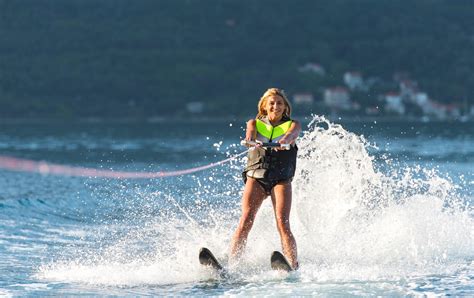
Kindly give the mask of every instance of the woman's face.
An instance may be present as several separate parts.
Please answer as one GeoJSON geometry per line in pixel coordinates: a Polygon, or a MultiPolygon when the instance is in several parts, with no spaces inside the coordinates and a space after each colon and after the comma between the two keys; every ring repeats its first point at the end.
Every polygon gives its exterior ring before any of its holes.
{"type": "Polygon", "coordinates": [[[265,109],[270,120],[271,119],[277,119],[281,118],[286,108],[285,102],[283,98],[277,95],[273,95],[269,97],[266,99],[265,109]]]}

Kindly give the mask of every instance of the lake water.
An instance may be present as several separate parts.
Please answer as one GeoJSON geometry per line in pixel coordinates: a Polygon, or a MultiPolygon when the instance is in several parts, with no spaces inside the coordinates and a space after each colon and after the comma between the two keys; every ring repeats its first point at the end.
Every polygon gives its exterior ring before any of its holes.
{"type": "MultiPolygon", "coordinates": [[[[332,123],[317,118],[304,120],[305,129],[299,140],[298,170],[293,183],[292,229],[297,240],[301,268],[294,274],[271,271],[269,262],[271,251],[281,250],[269,199],[264,202],[249,238],[245,255],[237,266],[230,268],[230,278],[223,280],[210,270],[199,265],[198,256],[199,247],[206,246],[225,264],[231,235],[238,221],[243,184],[240,177],[244,156],[215,167],[191,174],[152,179],[123,179],[76,177],[0,169],[0,295],[14,296],[73,295],[320,295],[449,295],[474,296],[474,125],[470,123],[332,123]]],[[[180,122],[139,124],[0,124],[0,155],[70,166],[116,171],[139,172],[177,171],[202,166],[228,158],[245,150],[238,144],[245,124],[238,121],[180,122]]]]}

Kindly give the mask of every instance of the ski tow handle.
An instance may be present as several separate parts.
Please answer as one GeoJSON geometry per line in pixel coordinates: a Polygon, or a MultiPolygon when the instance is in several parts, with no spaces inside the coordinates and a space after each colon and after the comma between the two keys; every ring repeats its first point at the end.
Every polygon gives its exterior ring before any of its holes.
{"type": "Polygon", "coordinates": [[[273,148],[280,148],[286,150],[290,150],[290,148],[291,144],[270,143],[265,143],[258,141],[254,141],[242,140],[241,143],[242,146],[250,147],[254,147],[273,148]]]}

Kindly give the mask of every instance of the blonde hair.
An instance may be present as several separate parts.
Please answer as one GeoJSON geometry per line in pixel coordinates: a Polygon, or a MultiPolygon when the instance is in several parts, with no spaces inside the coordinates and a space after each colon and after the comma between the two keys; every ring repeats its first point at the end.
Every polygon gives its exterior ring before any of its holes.
{"type": "Polygon", "coordinates": [[[272,96],[280,96],[283,100],[286,107],[284,112],[283,113],[284,116],[289,117],[291,116],[291,106],[289,101],[284,91],[284,90],[276,88],[268,88],[261,98],[258,103],[258,111],[257,118],[260,118],[267,115],[267,111],[265,110],[265,106],[268,98],[272,96]]]}

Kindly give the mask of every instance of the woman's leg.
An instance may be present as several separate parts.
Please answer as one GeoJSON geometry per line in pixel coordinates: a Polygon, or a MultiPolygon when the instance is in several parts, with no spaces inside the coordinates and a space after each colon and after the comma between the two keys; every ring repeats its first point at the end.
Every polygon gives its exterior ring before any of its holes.
{"type": "Polygon", "coordinates": [[[230,250],[230,259],[232,260],[238,258],[241,254],[245,246],[247,238],[254,221],[257,212],[263,201],[267,196],[262,186],[253,178],[248,177],[245,185],[244,192],[242,198],[242,214],[237,228],[233,235],[230,250]]]}
{"type": "Polygon", "coordinates": [[[295,239],[291,231],[290,226],[290,220],[289,222],[291,208],[292,198],[292,193],[291,182],[282,182],[274,186],[272,193],[272,201],[274,209],[277,226],[280,236],[284,255],[287,257],[290,264],[294,269],[298,269],[297,252],[297,247],[295,239]]]}

